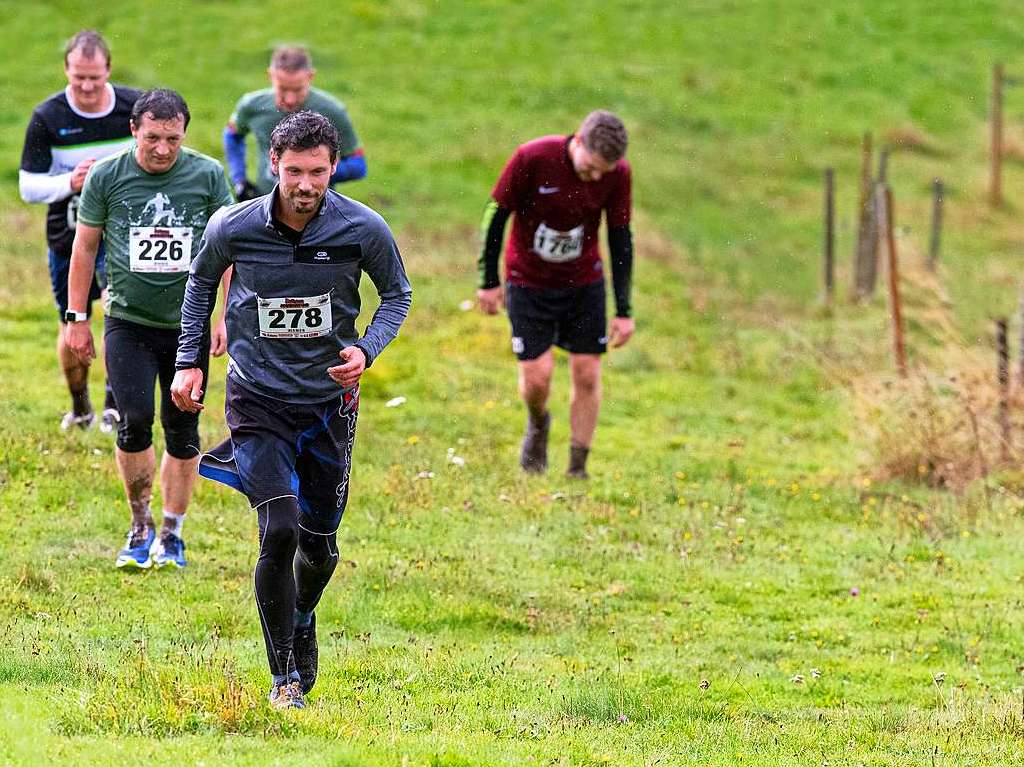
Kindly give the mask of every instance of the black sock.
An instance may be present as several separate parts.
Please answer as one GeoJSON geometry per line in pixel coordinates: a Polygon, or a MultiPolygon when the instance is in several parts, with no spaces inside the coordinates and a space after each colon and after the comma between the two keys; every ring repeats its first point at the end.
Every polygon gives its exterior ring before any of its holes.
{"type": "Polygon", "coordinates": [[[538,430],[546,430],[550,423],[550,412],[546,410],[539,414],[534,413],[532,410],[528,410],[528,427],[538,430]]]}
{"type": "Polygon", "coordinates": [[[574,474],[586,474],[586,464],[589,453],[589,447],[585,447],[573,444],[570,447],[570,456],[568,472],[574,474]]]}
{"type": "Polygon", "coordinates": [[[254,574],[256,599],[271,672],[277,678],[290,675],[296,669],[292,648],[296,591],[292,568],[298,542],[298,507],[295,497],[285,497],[270,501],[257,508],[260,539],[260,551],[254,574]]]}
{"type": "Polygon", "coordinates": [[[304,618],[313,612],[334,572],[339,559],[336,534],[320,535],[299,528],[298,543],[294,559],[293,568],[296,590],[296,610],[304,618]]]}
{"type": "Polygon", "coordinates": [[[77,392],[71,391],[72,399],[72,408],[74,415],[78,416],[85,415],[92,412],[92,408],[88,390],[88,387],[84,387],[83,389],[77,392]]]}

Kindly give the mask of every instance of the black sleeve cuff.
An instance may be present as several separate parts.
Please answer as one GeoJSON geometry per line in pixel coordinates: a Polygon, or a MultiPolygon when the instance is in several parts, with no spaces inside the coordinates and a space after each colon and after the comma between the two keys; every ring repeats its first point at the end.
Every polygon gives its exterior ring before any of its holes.
{"type": "Polygon", "coordinates": [[[505,228],[508,220],[511,215],[511,210],[499,206],[492,201],[485,215],[484,241],[479,260],[479,288],[484,289],[491,289],[500,286],[499,262],[505,228]],[[488,215],[490,220],[486,221],[488,215]]]}
{"type": "Polygon", "coordinates": [[[374,359],[367,347],[359,342],[357,342],[351,345],[363,351],[366,360],[365,369],[368,369],[371,365],[374,359]]]}
{"type": "Polygon", "coordinates": [[[616,317],[631,317],[631,307],[630,303],[633,259],[633,248],[631,230],[628,226],[609,228],[608,233],[608,240],[610,255],[613,287],[616,309],[616,317]]]}

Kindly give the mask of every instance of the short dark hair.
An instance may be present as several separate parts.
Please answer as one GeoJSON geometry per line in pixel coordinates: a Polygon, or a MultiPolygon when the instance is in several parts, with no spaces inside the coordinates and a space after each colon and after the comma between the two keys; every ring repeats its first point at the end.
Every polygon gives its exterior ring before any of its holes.
{"type": "Polygon", "coordinates": [[[174,90],[159,88],[144,92],[135,102],[130,117],[132,124],[138,127],[143,116],[148,115],[157,120],[172,120],[180,115],[184,117],[184,125],[186,129],[190,121],[190,114],[187,104],[181,95],[174,90]]]}
{"type": "Polygon", "coordinates": [[[111,56],[109,47],[102,35],[95,30],[87,29],[78,32],[68,40],[65,47],[64,58],[65,67],[67,65],[70,54],[76,50],[81,50],[82,55],[87,58],[93,58],[99,52],[104,58],[109,70],[111,60],[111,56]]]}
{"type": "Polygon", "coordinates": [[[309,51],[303,46],[283,45],[276,47],[271,56],[270,68],[293,72],[312,69],[312,60],[309,51]]]}
{"type": "Polygon", "coordinates": [[[301,110],[286,117],[273,130],[271,136],[271,150],[278,159],[286,150],[301,151],[312,149],[322,145],[328,148],[332,164],[337,159],[340,141],[338,131],[331,121],[322,115],[308,110],[301,110]]]}
{"type": "Polygon", "coordinates": [[[579,130],[579,135],[585,147],[589,150],[596,153],[606,161],[612,163],[616,162],[625,155],[628,143],[628,136],[624,125],[620,119],[612,113],[604,110],[597,110],[590,113],[583,121],[579,130]]]}

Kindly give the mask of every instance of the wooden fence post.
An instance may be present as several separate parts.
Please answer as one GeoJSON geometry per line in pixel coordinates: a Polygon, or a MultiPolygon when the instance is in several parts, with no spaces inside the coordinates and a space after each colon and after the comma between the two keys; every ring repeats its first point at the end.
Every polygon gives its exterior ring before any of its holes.
{"type": "Polygon", "coordinates": [[[1008,322],[1006,318],[998,318],[996,322],[997,368],[997,380],[999,389],[998,420],[1000,431],[1000,457],[1002,462],[1008,462],[1011,444],[1011,435],[1009,413],[1009,360],[1008,337],[1008,322]]]}
{"type": "Polygon", "coordinates": [[[878,221],[879,241],[886,243],[888,254],[888,267],[890,302],[895,361],[900,377],[907,377],[907,366],[899,282],[898,259],[894,234],[894,216],[892,191],[887,185],[879,184],[876,189],[876,209],[878,213],[878,221]]]}
{"type": "Polygon", "coordinates": [[[931,232],[927,267],[930,272],[936,270],[940,252],[944,190],[943,183],[940,178],[935,178],[933,182],[933,203],[931,223],[931,232]]]}
{"type": "Polygon", "coordinates": [[[876,260],[876,247],[873,185],[871,176],[872,156],[872,137],[870,132],[865,132],[862,143],[862,160],[858,217],[858,229],[854,259],[854,284],[852,294],[854,300],[860,300],[869,296],[874,290],[873,266],[876,260]]]}
{"type": "Polygon", "coordinates": [[[879,156],[878,169],[876,181],[879,183],[887,183],[887,173],[890,150],[888,146],[884,146],[880,149],[879,156]]]}

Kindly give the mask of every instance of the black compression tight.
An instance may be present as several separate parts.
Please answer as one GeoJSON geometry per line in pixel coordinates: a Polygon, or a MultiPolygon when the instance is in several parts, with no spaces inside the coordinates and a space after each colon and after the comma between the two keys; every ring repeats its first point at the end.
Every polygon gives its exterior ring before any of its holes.
{"type": "Polygon", "coordinates": [[[292,651],[295,611],[310,612],[315,608],[336,567],[338,560],[336,533],[321,535],[308,532],[300,527],[300,513],[295,497],[282,497],[257,506],[260,542],[260,550],[254,574],[256,599],[271,671],[275,675],[286,675],[296,670],[292,651]]]}

